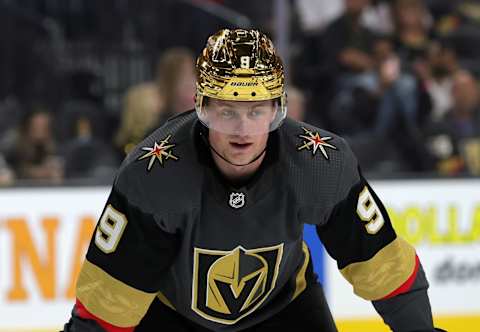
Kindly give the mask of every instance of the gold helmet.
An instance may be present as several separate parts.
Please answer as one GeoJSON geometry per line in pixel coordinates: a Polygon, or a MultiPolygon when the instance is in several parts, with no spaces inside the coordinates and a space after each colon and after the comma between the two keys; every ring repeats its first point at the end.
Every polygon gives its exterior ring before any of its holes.
{"type": "MultiPolygon", "coordinates": [[[[274,100],[275,110],[267,131],[275,130],[281,123],[287,114],[283,64],[276,52],[270,39],[262,33],[256,30],[238,29],[234,30],[224,29],[211,36],[196,63],[197,76],[196,89],[196,108],[199,118],[206,127],[212,128],[211,116],[208,112],[207,99],[212,98],[229,101],[249,102],[274,100]]],[[[214,129],[230,133],[228,128],[224,127],[220,128],[216,127],[214,129]]]]}

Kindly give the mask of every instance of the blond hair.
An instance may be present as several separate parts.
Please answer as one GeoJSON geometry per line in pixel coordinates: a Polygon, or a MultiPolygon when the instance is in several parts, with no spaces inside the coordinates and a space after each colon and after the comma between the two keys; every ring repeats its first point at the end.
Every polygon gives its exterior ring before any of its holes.
{"type": "Polygon", "coordinates": [[[178,74],[182,71],[182,67],[189,63],[193,67],[195,59],[193,54],[189,49],[180,47],[176,47],[166,50],[158,60],[156,71],[156,82],[161,95],[162,95],[164,102],[164,106],[169,112],[176,101],[175,99],[177,95],[176,90],[181,79],[181,75],[178,74]]]}
{"type": "Polygon", "coordinates": [[[151,82],[147,82],[132,87],[128,89],[124,97],[123,104],[123,110],[121,118],[121,123],[115,139],[116,145],[121,148],[127,153],[146,136],[149,132],[158,122],[163,102],[155,83],[151,82]]]}

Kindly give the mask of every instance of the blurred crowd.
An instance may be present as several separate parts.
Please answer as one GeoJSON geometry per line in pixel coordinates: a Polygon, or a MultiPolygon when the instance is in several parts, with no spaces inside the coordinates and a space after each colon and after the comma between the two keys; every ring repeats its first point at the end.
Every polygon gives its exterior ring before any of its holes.
{"type": "MultiPolygon", "coordinates": [[[[118,0],[0,0],[0,144],[0,185],[23,183],[59,184],[70,181],[90,179],[94,183],[108,183],[126,154],[147,135],[170,117],[192,108],[195,89],[195,57],[201,50],[208,36],[222,27],[254,27],[263,30],[276,41],[281,37],[275,29],[275,1],[259,1],[197,0],[193,1],[155,0],[122,1],[118,0]]],[[[377,176],[480,176],[480,100],[478,80],[480,74],[480,0],[284,0],[288,7],[288,98],[289,116],[340,134],[348,140],[365,171],[377,176]]]]}

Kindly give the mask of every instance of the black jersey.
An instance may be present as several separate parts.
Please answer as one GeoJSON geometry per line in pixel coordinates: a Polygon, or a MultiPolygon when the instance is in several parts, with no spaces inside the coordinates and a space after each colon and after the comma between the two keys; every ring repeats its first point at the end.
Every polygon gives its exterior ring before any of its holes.
{"type": "Polygon", "coordinates": [[[360,173],[355,157],[343,139],[333,134],[306,124],[287,119],[281,127],[270,134],[265,158],[258,172],[247,183],[235,186],[226,182],[214,164],[205,138],[205,131],[193,111],[172,119],[146,139],[126,158],[117,175],[109,198],[93,236],[77,285],[77,306],[103,322],[120,327],[135,327],[145,314],[155,297],[185,317],[209,329],[217,331],[237,331],[254,325],[280,311],[299,295],[314,278],[306,271],[310,261],[309,251],[303,240],[303,227],[305,223],[316,225],[319,236],[331,256],[337,260],[340,271],[353,286],[356,294],[368,300],[378,300],[393,296],[398,292],[407,290],[417,279],[419,265],[413,248],[396,236],[383,205],[360,173]]]}

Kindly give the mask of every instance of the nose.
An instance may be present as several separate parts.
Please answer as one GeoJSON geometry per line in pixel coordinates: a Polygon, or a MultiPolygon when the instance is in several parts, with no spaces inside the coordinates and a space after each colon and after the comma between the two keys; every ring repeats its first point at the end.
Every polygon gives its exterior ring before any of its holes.
{"type": "Polygon", "coordinates": [[[234,134],[240,136],[247,136],[248,134],[248,120],[247,118],[242,116],[237,119],[236,120],[234,130],[234,134]]]}

